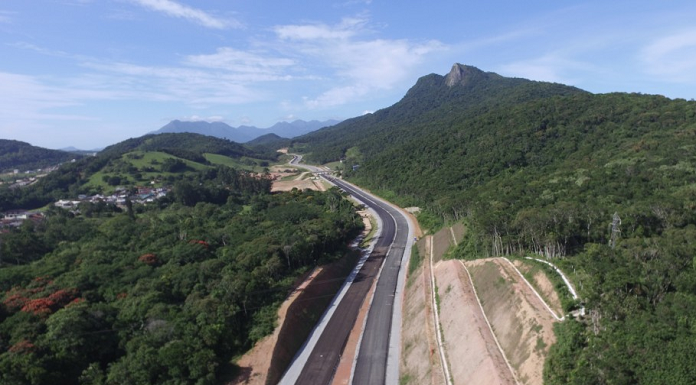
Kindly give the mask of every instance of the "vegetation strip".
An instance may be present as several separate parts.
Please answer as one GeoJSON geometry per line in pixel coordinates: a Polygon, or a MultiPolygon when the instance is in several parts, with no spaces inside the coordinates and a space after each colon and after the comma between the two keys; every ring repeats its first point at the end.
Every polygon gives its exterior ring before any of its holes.
{"type": "Polygon", "coordinates": [[[507,358],[504,351],[501,346],[485,313],[483,306],[480,300],[474,284],[470,273],[464,262],[460,260],[459,262],[461,263],[465,270],[469,279],[473,292],[485,321],[502,356],[509,370],[515,381],[515,383],[519,385],[519,381],[515,372],[507,358]]]}

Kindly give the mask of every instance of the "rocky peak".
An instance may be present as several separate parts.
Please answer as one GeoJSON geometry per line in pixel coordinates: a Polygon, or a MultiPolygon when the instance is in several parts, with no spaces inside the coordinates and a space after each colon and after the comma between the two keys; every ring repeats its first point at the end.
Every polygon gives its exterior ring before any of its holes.
{"type": "Polygon", "coordinates": [[[451,71],[446,75],[445,80],[445,84],[449,87],[451,87],[458,84],[465,85],[476,75],[483,74],[482,71],[474,67],[455,63],[452,67],[451,71]]]}

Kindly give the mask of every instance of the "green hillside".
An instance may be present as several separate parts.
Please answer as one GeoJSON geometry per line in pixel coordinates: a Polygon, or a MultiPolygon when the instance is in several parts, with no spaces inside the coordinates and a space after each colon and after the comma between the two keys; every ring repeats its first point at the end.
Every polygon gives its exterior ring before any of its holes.
{"type": "Polygon", "coordinates": [[[269,162],[275,160],[278,154],[270,150],[254,150],[227,140],[195,134],[163,134],[150,135],[128,140],[108,147],[96,156],[82,159],[73,163],[66,164],[27,188],[17,189],[0,188],[0,212],[10,209],[30,209],[42,207],[57,200],[84,194],[106,193],[118,186],[129,186],[144,185],[153,183],[158,186],[172,184],[176,181],[198,171],[213,170],[219,165],[229,166],[242,170],[262,172],[269,162]]]}
{"type": "Polygon", "coordinates": [[[23,171],[49,167],[78,158],[83,156],[74,154],[58,150],[54,150],[33,146],[27,143],[14,140],[6,140],[0,139],[0,172],[16,169],[23,171]]]}
{"type": "Polygon", "coordinates": [[[241,370],[233,361],[274,330],[279,306],[307,271],[345,257],[348,262],[358,257],[346,248],[364,227],[354,205],[336,189],[324,192],[298,191],[271,194],[271,180],[255,173],[227,166],[262,167],[263,155],[232,143],[188,135],[168,135],[163,141],[147,138],[119,143],[98,156],[67,164],[32,186],[21,189],[0,189],[0,212],[9,207],[37,208],[59,198],[152,182],[168,185],[166,196],[144,205],[126,202],[119,207],[101,202],[80,202],[78,213],[49,205],[44,219],[26,220],[17,228],[3,228],[0,234],[0,384],[221,384],[241,370]]]}
{"type": "Polygon", "coordinates": [[[301,151],[305,146],[312,149],[307,160],[323,163],[338,160],[350,147],[359,147],[361,153],[368,157],[381,152],[386,148],[395,148],[410,142],[416,142],[441,129],[458,124],[462,117],[473,116],[526,101],[560,95],[571,95],[585,92],[576,88],[554,83],[536,82],[524,79],[506,78],[496,74],[482,71],[474,67],[461,65],[455,65],[447,77],[433,74],[421,78],[396,105],[363,116],[347,120],[339,124],[293,139],[296,148],[301,151]]]}
{"type": "Polygon", "coordinates": [[[546,370],[546,383],[688,384],[696,382],[692,353],[696,348],[696,128],[696,102],[649,95],[619,93],[595,95],[560,85],[508,79],[465,66],[447,76],[430,75],[421,79],[400,102],[391,107],[300,138],[296,146],[320,162],[344,156],[347,164],[361,164],[357,170],[347,169],[344,177],[403,204],[424,207],[420,222],[433,229],[446,222],[463,221],[467,227],[466,239],[452,254],[460,259],[499,255],[543,255],[554,260],[572,275],[589,316],[557,325],[558,344],[553,346],[546,370]]]}
{"type": "Polygon", "coordinates": [[[234,158],[239,158],[243,156],[270,159],[275,159],[275,154],[271,153],[270,154],[260,153],[250,149],[240,144],[224,139],[192,133],[167,133],[155,135],[153,134],[143,136],[138,138],[130,139],[108,147],[101,151],[100,155],[111,156],[115,154],[121,154],[135,150],[148,151],[163,151],[170,150],[185,151],[197,154],[209,153],[223,155],[234,158]]]}
{"type": "Polygon", "coordinates": [[[280,148],[287,147],[291,146],[292,140],[285,138],[279,136],[275,134],[266,134],[246,143],[247,146],[256,150],[269,152],[274,151],[280,148]]]}

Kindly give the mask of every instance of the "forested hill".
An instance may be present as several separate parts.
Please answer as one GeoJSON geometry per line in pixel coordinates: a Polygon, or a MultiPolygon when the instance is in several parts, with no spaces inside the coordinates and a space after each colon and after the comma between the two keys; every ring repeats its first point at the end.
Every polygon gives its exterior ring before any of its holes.
{"type": "Polygon", "coordinates": [[[158,135],[151,134],[136,138],[129,139],[106,148],[98,154],[107,156],[116,155],[120,155],[126,152],[137,150],[146,151],[179,150],[183,150],[199,154],[208,153],[223,155],[235,158],[246,156],[269,158],[275,157],[275,154],[259,153],[240,144],[229,140],[193,133],[166,133],[158,135]]]}
{"type": "Polygon", "coordinates": [[[361,164],[356,170],[348,169],[344,176],[402,204],[424,207],[419,221],[428,228],[449,221],[464,221],[468,232],[452,257],[471,258],[501,255],[521,256],[540,255],[550,258],[572,276],[587,311],[587,316],[557,325],[557,343],[552,346],[545,373],[546,384],[695,384],[696,376],[693,354],[696,349],[696,156],[696,102],[651,95],[617,93],[595,95],[559,85],[504,78],[465,67],[461,77],[426,76],[395,106],[304,138],[297,146],[322,161],[345,155],[347,164],[361,164]]]}
{"type": "Polygon", "coordinates": [[[463,118],[478,115],[497,108],[503,108],[527,101],[561,95],[571,95],[585,92],[577,88],[559,84],[504,77],[493,73],[481,71],[475,67],[455,64],[447,76],[433,74],[422,77],[407,93],[402,100],[390,107],[328,127],[294,139],[300,151],[305,144],[310,152],[308,159],[323,163],[336,160],[343,156],[348,148],[357,147],[367,158],[382,151],[385,147],[394,148],[410,142],[416,142],[429,135],[456,124],[463,118]]]}
{"type": "Polygon", "coordinates": [[[0,139],[0,172],[6,170],[19,169],[23,171],[53,166],[82,156],[62,151],[49,149],[33,146],[24,142],[13,140],[6,140],[0,139]]]}

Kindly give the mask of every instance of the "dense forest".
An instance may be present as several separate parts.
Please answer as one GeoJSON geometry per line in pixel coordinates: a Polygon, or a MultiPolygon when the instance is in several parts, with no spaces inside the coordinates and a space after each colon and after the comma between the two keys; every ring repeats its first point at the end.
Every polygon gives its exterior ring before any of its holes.
{"type": "Polygon", "coordinates": [[[13,140],[8,140],[0,139],[0,172],[16,169],[23,171],[39,169],[57,165],[61,163],[70,161],[73,159],[80,158],[83,156],[58,150],[54,150],[33,146],[27,143],[13,140]]]}
{"type": "Polygon", "coordinates": [[[344,158],[348,164],[360,164],[356,170],[348,169],[344,176],[399,203],[424,207],[420,222],[433,229],[446,222],[463,221],[467,227],[466,239],[452,255],[461,259],[510,254],[541,254],[560,264],[574,279],[588,312],[586,317],[557,325],[558,343],[552,348],[545,375],[549,384],[696,384],[693,354],[696,349],[696,182],[696,102],[649,95],[619,93],[595,95],[560,85],[508,79],[461,65],[446,77],[431,75],[422,78],[398,104],[374,114],[342,123],[341,143],[333,137],[333,127],[298,139],[294,145],[319,162],[344,158]]]}
{"type": "Polygon", "coordinates": [[[345,245],[362,229],[362,222],[352,206],[336,189],[326,192],[296,191],[269,195],[269,180],[221,166],[188,176],[176,182],[170,195],[153,206],[128,206],[122,210],[104,206],[81,206],[82,216],[52,207],[43,222],[27,221],[18,229],[2,235],[0,246],[0,288],[3,293],[0,308],[0,384],[214,384],[234,370],[230,361],[272,330],[277,308],[299,276],[317,265],[342,257],[345,245]]]}

